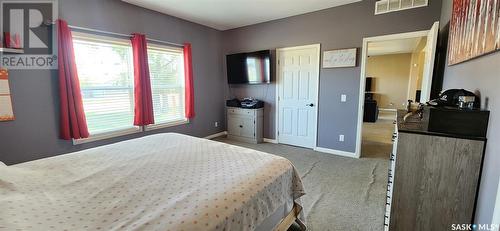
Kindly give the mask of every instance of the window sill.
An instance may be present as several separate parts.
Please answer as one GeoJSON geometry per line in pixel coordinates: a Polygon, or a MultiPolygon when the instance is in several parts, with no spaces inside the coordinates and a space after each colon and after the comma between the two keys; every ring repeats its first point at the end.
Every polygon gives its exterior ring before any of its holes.
{"type": "Polygon", "coordinates": [[[177,126],[190,123],[189,119],[184,119],[182,120],[178,120],[165,123],[149,125],[144,127],[145,132],[146,131],[150,131],[165,128],[176,126],[177,126]]]}
{"type": "Polygon", "coordinates": [[[140,127],[134,127],[130,128],[116,131],[114,131],[92,135],[90,137],[82,139],[73,139],[73,145],[77,145],[102,140],[108,139],[121,136],[138,133],[142,132],[144,130],[140,127]]]}

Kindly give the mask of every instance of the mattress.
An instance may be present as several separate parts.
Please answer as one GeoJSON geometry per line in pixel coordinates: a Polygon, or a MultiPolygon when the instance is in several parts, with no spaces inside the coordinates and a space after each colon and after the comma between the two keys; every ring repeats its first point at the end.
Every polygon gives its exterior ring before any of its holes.
{"type": "Polygon", "coordinates": [[[199,138],[173,133],[164,133],[72,153],[11,166],[0,166],[0,230],[203,230],[264,230],[272,227],[275,219],[291,210],[292,203],[300,207],[300,197],[305,194],[300,178],[295,168],[287,159],[266,153],[199,138]]]}

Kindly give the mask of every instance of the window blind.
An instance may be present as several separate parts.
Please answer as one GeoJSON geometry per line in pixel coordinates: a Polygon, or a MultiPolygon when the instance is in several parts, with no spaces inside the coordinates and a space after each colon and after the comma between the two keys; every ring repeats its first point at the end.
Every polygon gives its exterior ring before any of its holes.
{"type": "Polygon", "coordinates": [[[153,103],[155,120],[155,124],[162,124],[185,120],[184,97],[185,92],[184,83],[184,61],[182,49],[169,48],[155,45],[148,45],[148,56],[153,103]]]}
{"type": "Polygon", "coordinates": [[[134,111],[134,93],[132,51],[129,41],[111,38],[89,37],[75,35],[73,39],[76,63],[82,92],[84,110],[86,115],[88,128],[91,135],[120,130],[134,127],[133,125],[134,111]]]}

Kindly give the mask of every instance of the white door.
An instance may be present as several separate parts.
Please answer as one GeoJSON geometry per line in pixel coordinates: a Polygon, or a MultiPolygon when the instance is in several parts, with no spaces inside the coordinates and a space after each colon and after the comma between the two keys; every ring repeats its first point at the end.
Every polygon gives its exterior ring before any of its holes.
{"type": "Polygon", "coordinates": [[[278,134],[277,139],[279,143],[310,148],[314,148],[316,144],[318,97],[320,51],[320,44],[314,45],[277,49],[278,65],[277,71],[278,75],[277,85],[278,93],[278,111],[277,115],[278,125],[278,134]]]}
{"type": "Polygon", "coordinates": [[[435,22],[432,27],[429,31],[427,37],[427,42],[425,50],[425,59],[423,76],[422,81],[421,98],[420,102],[423,103],[427,102],[432,99],[430,99],[434,66],[435,56],[437,47],[437,43],[439,31],[439,22],[435,22]]]}

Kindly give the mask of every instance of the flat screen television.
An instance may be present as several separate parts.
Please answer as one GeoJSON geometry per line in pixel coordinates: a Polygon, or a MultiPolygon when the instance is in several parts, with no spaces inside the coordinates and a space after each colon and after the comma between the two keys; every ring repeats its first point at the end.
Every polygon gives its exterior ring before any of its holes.
{"type": "Polygon", "coordinates": [[[228,55],[226,56],[227,70],[228,84],[265,84],[271,82],[271,52],[268,50],[262,50],[264,51],[259,51],[247,53],[241,53],[228,55]]]}

